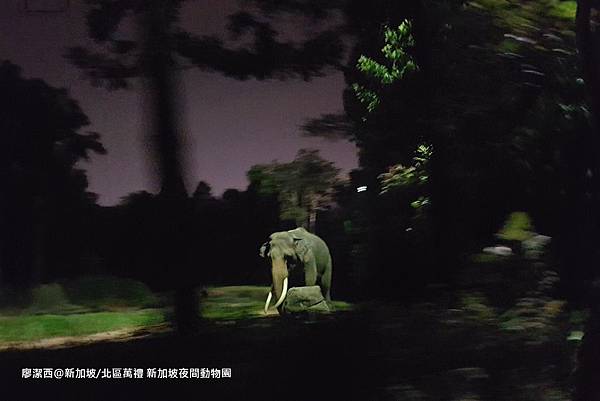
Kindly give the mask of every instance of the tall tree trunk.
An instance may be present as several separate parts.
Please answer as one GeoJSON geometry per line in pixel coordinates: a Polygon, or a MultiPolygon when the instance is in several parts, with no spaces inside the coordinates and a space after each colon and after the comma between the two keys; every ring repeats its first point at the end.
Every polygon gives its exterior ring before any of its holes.
{"type": "Polygon", "coordinates": [[[180,333],[187,333],[195,331],[199,319],[198,302],[192,282],[187,279],[188,273],[187,245],[189,233],[186,229],[186,212],[189,205],[187,193],[184,184],[182,166],[180,159],[178,128],[176,122],[177,92],[174,84],[172,50],[170,40],[170,28],[177,11],[173,1],[167,0],[147,0],[140,22],[144,46],[144,70],[149,87],[147,92],[152,120],[152,132],[156,155],[160,169],[161,185],[161,194],[168,217],[166,231],[162,233],[162,243],[168,259],[165,274],[174,275],[175,294],[175,326],[180,333]]]}
{"type": "MultiPolygon", "coordinates": [[[[598,156],[600,151],[600,29],[598,24],[600,7],[599,1],[587,0],[578,0],[578,4],[576,20],[577,40],[577,45],[591,113],[592,133],[591,144],[593,148],[594,162],[592,175],[594,188],[593,190],[595,196],[598,192],[598,183],[600,179],[600,172],[598,156]]],[[[590,316],[579,353],[574,401],[600,401],[600,387],[597,383],[600,370],[600,288],[593,286],[589,297],[590,307],[590,316]]],[[[598,208],[600,200],[596,199],[594,207],[598,208]]]]}

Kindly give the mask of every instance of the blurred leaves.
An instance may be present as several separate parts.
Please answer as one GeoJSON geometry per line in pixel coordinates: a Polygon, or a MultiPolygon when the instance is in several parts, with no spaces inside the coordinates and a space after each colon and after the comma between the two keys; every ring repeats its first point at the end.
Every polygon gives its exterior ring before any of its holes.
{"type": "Polygon", "coordinates": [[[338,182],[339,169],[332,163],[321,158],[318,151],[302,149],[298,153],[296,157],[292,162],[286,163],[273,162],[269,164],[253,166],[248,173],[249,181],[264,195],[276,195],[279,201],[281,210],[280,217],[284,220],[293,220],[300,226],[305,226],[310,216],[316,213],[318,209],[325,207],[332,202],[333,189],[338,182]]]}
{"type": "MultiPolygon", "coordinates": [[[[329,67],[338,68],[345,48],[336,25],[323,20],[340,6],[339,2],[331,2],[328,6],[324,3],[318,6],[309,1],[283,2],[271,5],[261,1],[246,1],[243,9],[229,17],[228,27],[232,39],[228,41],[216,36],[199,36],[183,30],[177,26],[182,0],[164,2],[163,8],[171,28],[169,33],[168,50],[179,57],[173,57],[174,69],[196,67],[202,70],[219,72],[236,79],[276,79],[301,78],[306,80],[323,75],[329,67]],[[279,32],[275,27],[282,14],[310,18],[315,25],[314,33],[298,40],[290,41],[278,41],[279,32]]],[[[114,89],[129,88],[131,78],[143,76],[145,57],[139,45],[141,38],[130,36],[130,22],[138,23],[148,5],[140,0],[86,0],[90,7],[87,17],[89,34],[96,44],[93,48],[75,47],[68,49],[66,56],[72,63],[84,71],[94,85],[114,89]]]]}
{"type": "Polygon", "coordinates": [[[385,193],[393,189],[405,186],[426,184],[429,179],[429,168],[428,164],[433,154],[433,150],[431,146],[421,144],[417,149],[413,158],[414,163],[410,166],[406,167],[400,164],[391,166],[387,172],[380,175],[379,178],[381,181],[381,193],[385,193]]]}
{"type": "Polygon", "coordinates": [[[523,212],[513,212],[508,217],[504,225],[497,235],[498,238],[509,241],[523,241],[530,238],[534,235],[534,228],[532,224],[531,219],[527,213],[523,212]]]}

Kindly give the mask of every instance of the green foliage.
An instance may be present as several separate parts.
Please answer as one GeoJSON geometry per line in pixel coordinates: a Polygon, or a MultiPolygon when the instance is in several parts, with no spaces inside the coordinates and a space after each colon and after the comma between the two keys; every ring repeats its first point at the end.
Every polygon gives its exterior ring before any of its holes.
{"type": "Polygon", "coordinates": [[[402,78],[406,73],[419,70],[413,57],[407,53],[407,49],[414,47],[415,43],[411,32],[412,28],[411,24],[408,20],[404,20],[395,30],[384,25],[384,36],[385,46],[381,49],[381,53],[391,64],[388,66],[383,65],[371,58],[361,55],[358,60],[356,65],[357,69],[369,77],[374,78],[380,83],[385,85],[389,85],[402,78]]]}
{"type": "Polygon", "coordinates": [[[379,97],[378,97],[376,92],[368,89],[357,83],[353,83],[352,87],[357,97],[361,103],[365,105],[369,113],[373,112],[380,103],[379,97]]]}
{"type": "Polygon", "coordinates": [[[567,21],[572,21],[575,19],[577,8],[577,2],[573,0],[568,0],[556,1],[556,0],[551,2],[551,6],[549,9],[549,15],[556,17],[561,18],[567,21]]]}
{"type": "Polygon", "coordinates": [[[421,196],[415,200],[410,203],[411,207],[415,209],[420,210],[426,207],[430,204],[430,200],[429,197],[421,196]]]}
{"type": "Polygon", "coordinates": [[[91,308],[124,307],[147,307],[154,306],[158,303],[158,299],[145,284],[135,280],[108,276],[88,276],[65,282],[64,287],[69,298],[73,303],[91,308]]]}
{"type": "Polygon", "coordinates": [[[508,241],[525,241],[533,236],[535,230],[532,224],[531,219],[527,213],[523,212],[513,212],[508,217],[502,229],[498,232],[497,237],[508,241]]]}
{"type": "Polygon", "coordinates": [[[317,210],[327,206],[331,201],[333,188],[338,181],[339,170],[333,163],[321,158],[317,150],[311,150],[301,149],[294,160],[288,163],[273,162],[269,164],[252,166],[248,174],[251,185],[257,188],[259,193],[270,196],[277,195],[280,205],[280,218],[284,220],[294,220],[298,226],[307,226],[311,216],[315,216],[317,210]]]}
{"type": "MultiPolygon", "coordinates": [[[[419,185],[427,183],[429,179],[429,170],[428,165],[433,153],[432,147],[421,143],[417,149],[413,158],[414,163],[410,166],[406,167],[400,164],[390,167],[389,171],[379,176],[382,186],[381,194],[396,188],[413,185],[419,185]]],[[[419,202],[423,203],[425,201],[422,200],[419,202]]]]}
{"type": "MultiPolygon", "coordinates": [[[[413,165],[406,167],[400,164],[395,165],[390,167],[388,172],[384,173],[379,176],[381,183],[381,192],[382,194],[392,190],[409,187],[419,187],[425,185],[429,181],[430,171],[429,163],[433,153],[432,147],[421,143],[418,147],[413,158],[413,165]]],[[[412,208],[422,213],[430,204],[430,197],[426,195],[422,195],[410,202],[412,208]]]]}
{"type": "MultiPolygon", "coordinates": [[[[415,60],[408,52],[410,48],[414,47],[415,43],[412,33],[411,21],[405,20],[395,29],[384,25],[384,38],[385,44],[381,52],[389,65],[384,65],[369,57],[361,55],[357,61],[356,68],[365,76],[373,80],[379,85],[390,85],[401,79],[408,73],[417,71],[418,67],[415,60]]],[[[359,101],[366,107],[368,113],[372,113],[376,109],[380,102],[380,98],[375,89],[371,89],[357,83],[353,83],[352,88],[359,101]]]]}
{"type": "Polygon", "coordinates": [[[497,318],[497,314],[494,308],[489,304],[489,300],[481,293],[476,292],[474,293],[465,293],[460,296],[459,306],[465,313],[465,317],[480,322],[489,322],[497,318]]]}
{"type": "Polygon", "coordinates": [[[299,206],[293,204],[294,200],[288,202],[284,201],[283,204],[280,215],[280,219],[283,220],[295,221],[298,226],[303,226],[307,221],[309,216],[309,212],[303,207],[299,206]]]}
{"type": "Polygon", "coordinates": [[[470,261],[477,264],[488,264],[503,263],[505,258],[501,256],[496,255],[482,252],[483,253],[477,253],[473,255],[470,256],[470,261]]]}
{"type": "Polygon", "coordinates": [[[63,313],[75,310],[77,310],[77,307],[71,304],[61,284],[56,283],[52,283],[39,286],[31,290],[31,302],[28,311],[34,313],[51,313],[56,312],[63,313]]]}
{"type": "Polygon", "coordinates": [[[550,341],[552,337],[557,335],[556,331],[562,329],[562,321],[566,320],[565,306],[566,302],[560,300],[546,299],[542,297],[524,297],[519,299],[515,306],[504,313],[500,318],[500,329],[511,331],[522,338],[526,343],[535,344],[550,341]]]}
{"type": "Polygon", "coordinates": [[[525,23],[545,17],[556,18],[555,24],[563,23],[570,24],[574,22],[577,6],[576,1],[570,0],[541,0],[524,2],[519,0],[476,0],[469,3],[470,5],[495,14],[497,17],[496,23],[505,27],[514,28],[525,23]]]}

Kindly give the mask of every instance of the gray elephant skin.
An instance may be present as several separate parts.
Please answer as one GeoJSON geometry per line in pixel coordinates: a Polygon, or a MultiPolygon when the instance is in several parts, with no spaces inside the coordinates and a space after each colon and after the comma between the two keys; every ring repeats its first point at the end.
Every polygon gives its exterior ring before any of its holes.
{"type": "Polygon", "coordinates": [[[260,256],[270,260],[272,277],[272,286],[267,298],[264,309],[266,313],[272,298],[276,299],[275,307],[281,312],[280,306],[285,299],[289,283],[288,282],[292,272],[295,272],[294,277],[303,276],[303,283],[293,282],[293,286],[311,286],[318,285],[326,301],[331,301],[330,293],[332,276],[332,261],[330,252],[325,242],[319,237],[302,228],[297,228],[289,231],[277,232],[270,235],[270,239],[260,247],[260,256]]]}

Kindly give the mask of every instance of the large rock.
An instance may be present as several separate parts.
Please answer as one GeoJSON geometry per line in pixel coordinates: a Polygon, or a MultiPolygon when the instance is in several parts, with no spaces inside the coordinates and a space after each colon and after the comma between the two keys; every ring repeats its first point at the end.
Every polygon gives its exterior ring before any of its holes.
{"type": "Polygon", "coordinates": [[[524,256],[529,259],[541,259],[547,251],[547,249],[551,241],[551,237],[543,235],[537,234],[530,238],[523,241],[522,246],[524,256]]]}
{"type": "Polygon", "coordinates": [[[282,306],[285,313],[317,312],[329,312],[330,309],[326,302],[319,286],[306,286],[304,287],[293,287],[289,289],[285,300],[282,306]]]}

